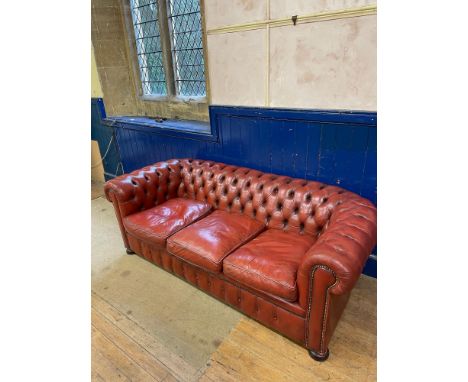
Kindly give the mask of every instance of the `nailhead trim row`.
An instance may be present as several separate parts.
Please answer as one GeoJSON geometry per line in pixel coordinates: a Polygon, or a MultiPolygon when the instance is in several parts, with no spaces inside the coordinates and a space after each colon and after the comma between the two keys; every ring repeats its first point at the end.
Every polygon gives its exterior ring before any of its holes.
{"type": "MultiPolygon", "coordinates": [[[[335,273],[329,268],[325,266],[321,265],[316,265],[311,269],[310,274],[310,279],[308,299],[308,306],[307,310],[306,323],[308,323],[310,319],[311,308],[312,304],[313,289],[314,281],[314,276],[317,269],[322,269],[326,271],[331,273],[335,278],[335,282],[327,287],[325,299],[325,303],[322,316],[321,328],[320,353],[325,354],[326,350],[324,347],[324,341],[326,330],[326,326],[328,313],[329,301],[329,290],[337,284],[338,280],[335,273]]],[[[309,345],[309,332],[307,326],[305,329],[305,345],[308,349],[309,345]]]]}

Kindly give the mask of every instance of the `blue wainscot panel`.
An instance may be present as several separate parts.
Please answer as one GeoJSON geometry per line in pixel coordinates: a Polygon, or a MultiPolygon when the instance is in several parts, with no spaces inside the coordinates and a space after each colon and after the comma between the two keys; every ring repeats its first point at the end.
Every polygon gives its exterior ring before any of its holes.
{"type": "Polygon", "coordinates": [[[117,140],[115,134],[114,128],[108,126],[102,123],[106,116],[104,105],[102,98],[91,98],[91,139],[97,141],[98,143],[101,156],[105,156],[103,159],[104,175],[106,180],[108,180],[122,174],[123,172],[117,140]]]}
{"type": "MultiPolygon", "coordinates": [[[[164,123],[153,126],[134,125],[127,118],[107,119],[106,123],[114,126],[124,172],[128,172],[158,161],[188,157],[218,161],[288,176],[319,181],[330,184],[335,184],[359,194],[376,203],[376,133],[377,115],[373,112],[275,109],[216,106],[210,106],[210,127],[204,134],[180,132],[164,128],[164,123]]],[[[374,253],[366,266],[365,273],[376,277],[376,257],[374,253]]]]}

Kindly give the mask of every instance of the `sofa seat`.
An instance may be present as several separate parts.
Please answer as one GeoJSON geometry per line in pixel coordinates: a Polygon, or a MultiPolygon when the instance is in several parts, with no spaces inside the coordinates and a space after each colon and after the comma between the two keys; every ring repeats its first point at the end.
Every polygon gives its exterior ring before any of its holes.
{"type": "Polygon", "coordinates": [[[207,203],[189,199],[179,198],[175,198],[167,201],[162,204],[152,208],[127,216],[123,220],[123,225],[128,233],[135,236],[141,240],[153,243],[159,246],[165,247],[167,238],[186,226],[207,215],[211,210],[211,206],[207,203]]]}
{"type": "Polygon", "coordinates": [[[223,264],[223,273],[230,278],[241,284],[284,299],[293,302],[297,300],[298,293],[297,282],[297,272],[305,253],[309,250],[316,240],[314,236],[273,229],[269,229],[251,241],[239,248],[224,259],[223,264]]]}
{"type": "Polygon", "coordinates": [[[243,214],[237,213],[231,213],[221,210],[216,210],[212,214],[185,228],[174,235],[167,241],[167,250],[172,254],[192,264],[213,272],[221,272],[224,258],[235,249],[246,243],[259,234],[265,228],[264,224],[243,214]]]}

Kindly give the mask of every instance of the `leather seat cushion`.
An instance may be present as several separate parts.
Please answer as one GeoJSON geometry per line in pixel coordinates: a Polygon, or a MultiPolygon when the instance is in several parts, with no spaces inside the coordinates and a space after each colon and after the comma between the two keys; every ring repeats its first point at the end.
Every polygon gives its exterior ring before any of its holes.
{"type": "Polygon", "coordinates": [[[306,251],[313,245],[316,239],[309,235],[273,229],[269,229],[225,258],[223,262],[223,271],[226,276],[240,283],[255,289],[293,302],[297,300],[298,290],[296,282],[298,268],[306,251]]]}
{"type": "Polygon", "coordinates": [[[167,238],[186,226],[207,215],[211,210],[211,206],[207,203],[189,199],[179,198],[174,198],[152,208],[128,216],[122,219],[124,226],[127,232],[142,240],[165,247],[167,238]]]}
{"type": "Polygon", "coordinates": [[[231,213],[221,210],[217,210],[208,216],[173,235],[167,242],[167,250],[174,255],[202,268],[215,272],[222,272],[222,260],[230,253],[237,248],[259,234],[264,228],[264,224],[243,214],[237,213],[231,213]]]}

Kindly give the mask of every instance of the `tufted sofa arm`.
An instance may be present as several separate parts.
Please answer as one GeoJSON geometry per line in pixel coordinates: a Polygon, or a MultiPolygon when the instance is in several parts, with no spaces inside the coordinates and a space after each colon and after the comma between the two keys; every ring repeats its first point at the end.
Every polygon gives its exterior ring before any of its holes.
{"type": "Polygon", "coordinates": [[[301,305],[306,307],[310,292],[310,283],[312,279],[314,268],[321,267],[330,271],[333,275],[335,280],[330,287],[330,293],[337,295],[343,295],[350,291],[358,280],[367,259],[376,243],[376,208],[371,202],[356,195],[350,193],[350,197],[335,208],[330,219],[328,227],[306,254],[298,270],[298,283],[301,305]]]}
{"type": "Polygon", "coordinates": [[[115,178],[107,182],[104,187],[106,198],[113,203],[118,205],[118,209],[122,218],[129,215],[155,206],[171,198],[177,197],[181,180],[181,167],[178,160],[169,160],[171,161],[161,162],[155,164],[115,178]]]}
{"type": "Polygon", "coordinates": [[[181,187],[181,166],[179,160],[168,160],[170,161],[160,162],[155,164],[115,178],[107,182],[104,187],[105,195],[108,200],[113,203],[117,219],[125,246],[128,252],[130,247],[126,231],[123,224],[123,218],[131,214],[151,208],[179,195],[181,187]]]}

